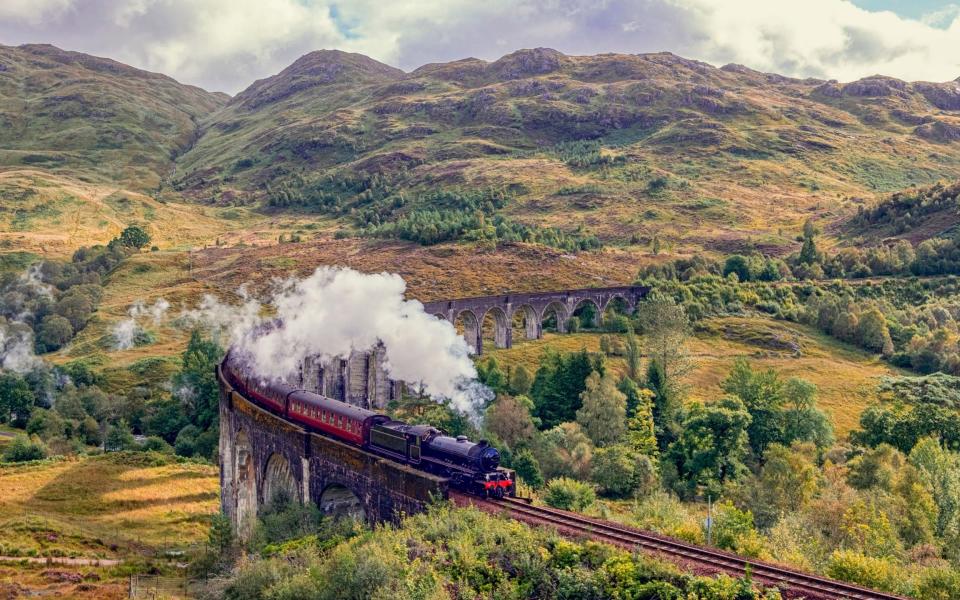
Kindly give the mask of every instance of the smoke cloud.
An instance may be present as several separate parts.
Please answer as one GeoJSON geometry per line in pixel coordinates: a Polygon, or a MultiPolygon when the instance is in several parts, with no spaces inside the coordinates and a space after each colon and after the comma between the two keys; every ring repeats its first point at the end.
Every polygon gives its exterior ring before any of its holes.
{"type": "Polygon", "coordinates": [[[170,307],[170,303],[162,298],[158,298],[152,306],[147,306],[144,301],[139,299],[132,304],[128,310],[129,317],[117,323],[112,330],[116,350],[125,350],[133,348],[137,344],[137,339],[144,331],[140,323],[148,319],[152,321],[154,325],[160,325],[170,307]]]}
{"type": "Polygon", "coordinates": [[[280,284],[269,303],[275,310],[275,317],[262,317],[262,304],[247,296],[240,307],[225,305],[211,296],[206,297],[198,310],[185,315],[191,319],[199,319],[225,332],[235,352],[240,352],[258,374],[266,379],[288,379],[295,376],[302,361],[309,356],[320,356],[324,362],[347,357],[354,351],[367,351],[382,343],[385,353],[385,367],[390,378],[418,387],[434,399],[449,399],[454,407],[470,416],[476,416],[481,405],[492,397],[492,391],[476,381],[476,372],[467,343],[451,324],[425,312],[420,302],[404,299],[405,281],[397,274],[364,274],[351,269],[322,267],[305,279],[291,279],[280,284]]]}

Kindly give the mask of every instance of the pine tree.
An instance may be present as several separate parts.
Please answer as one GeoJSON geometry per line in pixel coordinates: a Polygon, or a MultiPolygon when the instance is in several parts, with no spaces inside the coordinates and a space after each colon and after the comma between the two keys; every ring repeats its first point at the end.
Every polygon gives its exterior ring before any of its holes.
{"type": "Polygon", "coordinates": [[[653,360],[648,364],[646,387],[653,394],[652,403],[652,416],[655,427],[655,432],[659,448],[663,451],[675,438],[675,428],[679,404],[677,395],[663,368],[657,360],[653,360]]]}
{"type": "Polygon", "coordinates": [[[642,354],[638,339],[632,327],[626,332],[625,357],[628,377],[634,381],[638,381],[640,377],[642,354]]]}

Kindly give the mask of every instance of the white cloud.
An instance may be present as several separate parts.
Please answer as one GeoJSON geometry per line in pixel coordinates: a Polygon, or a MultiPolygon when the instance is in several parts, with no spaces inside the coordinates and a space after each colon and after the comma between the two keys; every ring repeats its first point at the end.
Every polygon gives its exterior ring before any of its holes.
{"type": "Polygon", "coordinates": [[[3,0],[0,4],[0,18],[29,25],[39,25],[46,19],[57,18],[72,5],[73,0],[3,0]]]}
{"type": "Polygon", "coordinates": [[[406,2],[311,0],[83,0],[3,0],[0,4],[0,39],[5,43],[50,42],[66,48],[104,55],[211,89],[237,92],[257,78],[269,76],[312,49],[335,48],[359,52],[408,70],[426,63],[474,56],[490,60],[518,48],[548,46],[570,54],[667,51],[717,64],[739,62],[754,68],[796,76],[812,76],[850,80],[878,72],[907,79],[950,80],[960,75],[960,14],[952,4],[917,21],[886,12],[864,10],[845,0],[520,0],[411,0],[406,2]]]}

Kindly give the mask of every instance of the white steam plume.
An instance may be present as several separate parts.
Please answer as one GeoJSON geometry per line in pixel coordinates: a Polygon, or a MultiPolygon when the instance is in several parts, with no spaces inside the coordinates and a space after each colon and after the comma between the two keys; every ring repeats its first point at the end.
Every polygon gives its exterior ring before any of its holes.
{"type": "Polygon", "coordinates": [[[43,362],[34,354],[33,334],[31,328],[25,324],[16,322],[7,322],[0,317],[0,368],[23,374],[41,366],[43,362]]]}
{"type": "Polygon", "coordinates": [[[492,397],[492,391],[476,381],[476,371],[466,342],[450,323],[425,312],[420,302],[403,298],[406,282],[397,274],[364,274],[350,269],[322,267],[305,279],[290,279],[281,285],[270,301],[281,324],[276,327],[260,327],[275,319],[260,317],[261,303],[248,297],[240,307],[226,306],[208,295],[199,309],[185,316],[200,319],[227,332],[234,350],[240,352],[258,374],[265,378],[288,379],[294,377],[305,357],[319,355],[323,361],[348,357],[352,351],[367,351],[382,343],[385,353],[385,367],[390,378],[421,387],[426,394],[436,399],[449,399],[454,407],[471,416],[476,416],[480,405],[492,397]]]}
{"type": "Polygon", "coordinates": [[[159,325],[165,316],[170,304],[167,300],[160,298],[155,301],[153,305],[148,307],[143,300],[136,300],[128,310],[128,318],[117,323],[112,330],[115,349],[120,350],[132,349],[136,344],[137,335],[143,331],[140,322],[148,318],[152,320],[155,325],[159,325]]]}

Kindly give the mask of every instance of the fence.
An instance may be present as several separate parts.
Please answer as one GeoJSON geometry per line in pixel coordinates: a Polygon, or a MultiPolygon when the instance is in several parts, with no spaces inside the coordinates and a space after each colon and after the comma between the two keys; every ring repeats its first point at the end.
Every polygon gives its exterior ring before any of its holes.
{"type": "Polygon", "coordinates": [[[186,580],[182,578],[147,575],[131,575],[129,585],[129,598],[144,600],[170,600],[187,598],[186,580]]]}

